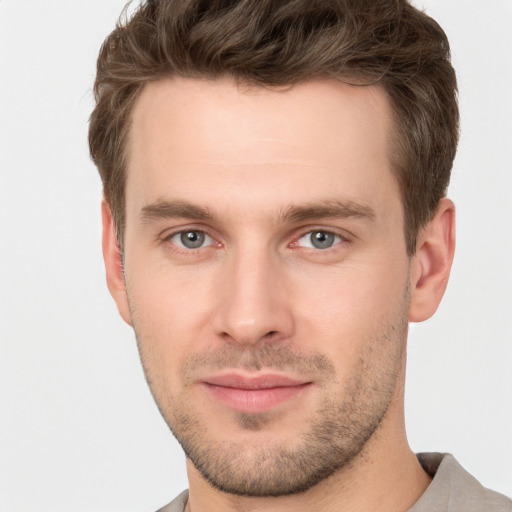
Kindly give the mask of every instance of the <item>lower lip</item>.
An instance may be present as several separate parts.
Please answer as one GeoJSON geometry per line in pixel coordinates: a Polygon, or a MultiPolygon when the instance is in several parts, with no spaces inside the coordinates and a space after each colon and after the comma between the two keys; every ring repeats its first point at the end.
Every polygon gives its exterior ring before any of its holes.
{"type": "Polygon", "coordinates": [[[254,413],[267,411],[275,407],[284,402],[296,397],[312,384],[306,383],[301,385],[280,387],[259,389],[245,389],[226,387],[205,383],[206,387],[214,397],[229,407],[242,412],[249,412],[254,413]]]}

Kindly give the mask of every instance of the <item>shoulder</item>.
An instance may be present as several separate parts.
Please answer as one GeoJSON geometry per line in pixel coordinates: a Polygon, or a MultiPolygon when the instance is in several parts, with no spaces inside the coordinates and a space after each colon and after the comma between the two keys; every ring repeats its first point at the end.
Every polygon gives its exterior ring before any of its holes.
{"type": "MultiPolygon", "coordinates": [[[[484,487],[460,465],[452,455],[437,453],[424,453],[416,455],[425,471],[433,477],[432,483],[409,512],[430,512],[434,510],[438,512],[512,512],[512,499],[484,487]]],[[[169,504],[161,508],[156,512],[184,512],[188,498],[188,492],[186,489],[169,504]]]]}
{"type": "Polygon", "coordinates": [[[158,510],[157,512],[184,512],[187,503],[188,497],[188,490],[185,490],[180,494],[171,502],[158,510]]]}
{"type": "Polygon", "coordinates": [[[482,485],[459,464],[451,454],[429,453],[417,454],[418,459],[423,467],[433,478],[432,482],[425,492],[418,501],[410,510],[410,512],[429,512],[433,510],[451,512],[512,512],[512,500],[501,494],[486,488],[482,485]]]}

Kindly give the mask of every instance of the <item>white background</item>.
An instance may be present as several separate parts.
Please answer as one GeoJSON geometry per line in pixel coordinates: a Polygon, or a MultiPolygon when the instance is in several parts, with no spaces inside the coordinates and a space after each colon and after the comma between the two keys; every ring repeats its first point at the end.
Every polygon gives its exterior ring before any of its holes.
{"type": "MultiPolygon", "coordinates": [[[[100,247],[100,180],[88,157],[86,138],[97,51],[123,7],[123,0],[0,0],[0,142],[1,146],[0,209],[1,246],[0,363],[0,512],[155,511],[186,486],[183,455],[156,410],[141,372],[133,334],[121,321],[105,286],[100,247]]],[[[424,0],[416,2],[439,21],[449,35],[460,86],[462,136],[450,192],[458,207],[458,246],[449,290],[437,315],[426,323],[412,326],[406,404],[410,443],[415,451],[449,451],[484,484],[512,496],[512,98],[512,1],[424,0]]]]}

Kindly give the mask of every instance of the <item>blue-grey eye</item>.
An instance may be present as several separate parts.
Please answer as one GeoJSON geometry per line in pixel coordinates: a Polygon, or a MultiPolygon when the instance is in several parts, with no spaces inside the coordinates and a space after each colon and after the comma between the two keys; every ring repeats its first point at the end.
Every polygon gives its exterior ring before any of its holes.
{"type": "Polygon", "coordinates": [[[213,239],[210,236],[203,232],[198,230],[186,230],[175,234],[171,237],[171,241],[175,244],[184,248],[191,249],[197,249],[202,247],[206,245],[210,245],[213,243],[213,239]]]}
{"type": "Polygon", "coordinates": [[[327,249],[341,242],[342,238],[341,236],[331,232],[323,230],[315,230],[305,234],[300,238],[298,242],[300,246],[311,248],[320,249],[327,249]]]}

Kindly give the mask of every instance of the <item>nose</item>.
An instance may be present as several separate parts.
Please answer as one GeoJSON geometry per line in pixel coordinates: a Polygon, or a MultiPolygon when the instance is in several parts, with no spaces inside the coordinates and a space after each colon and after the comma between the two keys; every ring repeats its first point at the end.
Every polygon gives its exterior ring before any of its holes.
{"type": "Polygon", "coordinates": [[[290,338],[294,330],[294,320],[292,306],[286,284],[286,276],[276,259],[267,253],[252,251],[252,254],[232,254],[226,264],[218,290],[218,306],[215,316],[215,327],[218,334],[230,342],[248,346],[280,341],[290,338]]]}

